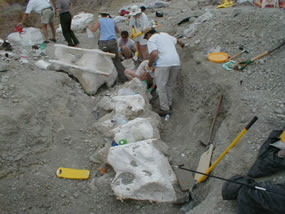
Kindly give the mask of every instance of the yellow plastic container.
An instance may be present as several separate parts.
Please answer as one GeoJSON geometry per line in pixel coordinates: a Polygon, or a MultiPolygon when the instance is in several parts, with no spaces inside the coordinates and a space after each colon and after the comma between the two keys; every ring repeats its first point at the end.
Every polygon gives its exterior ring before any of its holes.
{"type": "Polygon", "coordinates": [[[219,63],[223,63],[227,61],[228,61],[229,57],[230,56],[226,53],[222,52],[215,52],[208,54],[208,60],[212,62],[219,63]]]}
{"type": "Polygon", "coordinates": [[[56,173],[57,177],[61,178],[74,179],[88,179],[90,175],[90,171],[88,170],[75,169],[69,168],[65,168],[61,167],[57,169],[56,173]]]}

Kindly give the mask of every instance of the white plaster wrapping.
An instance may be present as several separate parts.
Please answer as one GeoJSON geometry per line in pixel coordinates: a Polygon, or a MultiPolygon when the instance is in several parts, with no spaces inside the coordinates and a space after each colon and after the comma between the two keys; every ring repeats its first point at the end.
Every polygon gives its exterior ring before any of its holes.
{"type": "MultiPolygon", "coordinates": [[[[86,29],[88,24],[92,23],[92,22],[94,19],[94,15],[89,13],[82,12],[77,15],[75,15],[72,19],[71,29],[74,31],[82,31],[86,29]]],[[[62,32],[62,29],[60,24],[56,31],[59,33],[60,32],[62,32]]]]}
{"type": "Polygon", "coordinates": [[[148,140],[119,146],[111,147],[108,154],[107,161],[114,169],[116,171],[116,175],[112,182],[111,186],[118,199],[127,199],[146,200],[160,202],[172,202],[176,200],[175,192],[172,184],[176,181],[175,175],[167,159],[155,146],[151,140],[148,140]]]}
{"type": "Polygon", "coordinates": [[[32,46],[36,44],[40,44],[44,41],[43,40],[42,34],[40,30],[41,29],[29,27],[31,28],[25,28],[23,29],[23,33],[20,34],[17,32],[9,34],[7,38],[9,42],[19,44],[23,46],[32,46]]]}
{"type": "Polygon", "coordinates": [[[63,45],[55,44],[55,55],[58,60],[50,60],[50,62],[61,66],[60,69],[65,71],[78,79],[86,93],[91,94],[95,94],[100,86],[106,83],[109,88],[113,85],[118,75],[111,58],[113,54],[106,53],[100,50],[94,49],[86,49],[70,47],[63,45]]]}
{"type": "Polygon", "coordinates": [[[111,131],[113,132],[115,141],[118,142],[122,139],[126,139],[128,143],[133,143],[139,141],[155,138],[160,138],[159,136],[159,132],[157,128],[157,127],[153,127],[151,123],[148,119],[142,118],[137,118],[135,119],[130,121],[125,124],[121,125],[111,131]],[[156,128],[156,131],[154,129],[156,128]],[[156,132],[156,136],[155,135],[156,132]]]}
{"type": "Polygon", "coordinates": [[[142,95],[138,94],[135,95],[120,96],[116,96],[111,99],[116,113],[119,114],[129,117],[136,116],[143,113],[144,111],[145,105],[145,101],[142,95]]]}

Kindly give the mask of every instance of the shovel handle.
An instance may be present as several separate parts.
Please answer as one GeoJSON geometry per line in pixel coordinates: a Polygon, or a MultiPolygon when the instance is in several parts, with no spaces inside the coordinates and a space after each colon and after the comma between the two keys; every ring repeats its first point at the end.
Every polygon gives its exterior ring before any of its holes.
{"type": "Polygon", "coordinates": [[[256,115],[248,124],[245,128],[247,130],[249,130],[254,123],[258,120],[258,118],[256,115]]]}
{"type": "MultiPolygon", "coordinates": [[[[239,140],[248,130],[257,120],[258,118],[255,116],[249,123],[240,133],[233,141],[224,151],[217,159],[208,169],[205,173],[205,174],[209,174],[223,158],[229,151],[232,148],[236,145],[239,140]]],[[[204,175],[200,177],[200,179],[196,182],[200,183],[204,181],[204,180],[208,177],[204,175]]]]}
{"type": "Polygon", "coordinates": [[[242,51],[238,53],[229,58],[228,61],[229,61],[241,55],[244,51],[242,51]]]}
{"type": "Polygon", "coordinates": [[[251,61],[255,61],[269,54],[269,51],[265,51],[265,52],[251,59],[251,61]]]}

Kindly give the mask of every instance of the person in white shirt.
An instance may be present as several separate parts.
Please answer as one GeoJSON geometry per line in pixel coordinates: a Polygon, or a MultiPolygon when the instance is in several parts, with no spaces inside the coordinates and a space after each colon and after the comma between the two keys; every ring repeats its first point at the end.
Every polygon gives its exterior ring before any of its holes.
{"type": "Polygon", "coordinates": [[[151,28],[145,30],[144,38],[148,40],[147,45],[150,56],[146,69],[153,70],[153,66],[155,68],[154,75],[157,87],[157,92],[159,96],[160,105],[160,109],[157,113],[161,116],[165,116],[171,113],[172,107],[172,92],[176,82],[177,75],[179,71],[180,65],[180,61],[179,56],[176,49],[176,44],[179,44],[182,48],[185,46],[183,42],[168,34],[163,32],[159,33],[155,30],[151,28]]]}
{"type": "Polygon", "coordinates": [[[138,78],[139,80],[143,81],[147,84],[148,88],[148,91],[151,92],[156,88],[154,77],[154,75],[153,71],[148,70],[147,71],[146,66],[149,62],[150,61],[146,60],[142,62],[137,69],[138,70],[126,69],[124,72],[128,79],[131,80],[134,78],[138,78]]]}
{"type": "Polygon", "coordinates": [[[150,26],[147,15],[144,13],[142,13],[141,9],[136,5],[135,5],[131,7],[131,10],[129,14],[131,16],[129,24],[133,30],[133,27],[138,35],[138,33],[140,33],[142,34],[134,39],[136,42],[137,47],[139,54],[139,58],[143,60],[147,60],[149,56],[147,50],[147,41],[143,38],[143,34],[142,33],[146,28],[150,26]]]}
{"type": "Polygon", "coordinates": [[[47,43],[49,42],[48,33],[48,25],[50,26],[53,37],[50,40],[54,42],[56,42],[56,30],[54,24],[54,18],[55,14],[54,9],[52,5],[49,0],[29,0],[24,14],[22,20],[18,25],[18,26],[22,26],[25,21],[30,13],[33,11],[39,14],[41,17],[42,28],[45,39],[45,41],[43,42],[47,43]]]}

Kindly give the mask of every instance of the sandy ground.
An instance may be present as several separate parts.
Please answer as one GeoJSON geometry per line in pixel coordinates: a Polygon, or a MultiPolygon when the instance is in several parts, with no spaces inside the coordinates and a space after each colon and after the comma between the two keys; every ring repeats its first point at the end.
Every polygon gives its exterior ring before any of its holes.
{"type": "MultiPolygon", "coordinates": [[[[198,26],[197,31],[190,37],[182,40],[189,45],[184,49],[178,48],[182,63],[175,93],[174,112],[169,121],[163,121],[162,138],[169,146],[169,160],[172,165],[187,163],[192,169],[196,169],[200,156],[207,148],[200,145],[199,141],[207,142],[212,121],[215,115],[217,102],[220,95],[224,96],[222,108],[217,121],[213,143],[216,147],[213,158],[215,160],[254,116],[258,116],[259,120],[245,135],[213,171],[214,175],[229,178],[236,174],[245,175],[255,160],[258,149],[272,130],[283,128],[285,124],[285,92],[284,61],[285,47],[251,65],[243,72],[225,71],[222,66],[208,61],[206,55],[214,49],[219,49],[232,55],[238,52],[239,45],[243,45],[249,50],[249,54],[244,54],[239,60],[251,58],[279,44],[285,35],[285,13],[279,9],[259,9],[249,4],[237,5],[231,8],[217,10],[207,1],[176,1],[172,0],[169,7],[158,9],[164,12],[164,18],[156,18],[153,11],[147,11],[149,18],[157,20],[162,26],[160,30],[175,34],[182,34],[190,22],[177,27],[177,23],[186,17],[211,11],[213,17],[198,26]]],[[[108,167],[108,173],[103,176],[95,176],[98,166],[93,160],[96,152],[110,140],[102,138],[93,126],[96,121],[94,109],[107,88],[102,88],[96,96],[87,96],[78,82],[65,74],[59,72],[38,70],[33,63],[22,65],[12,59],[8,64],[8,71],[0,74],[0,118],[2,122],[0,129],[0,213],[84,213],[88,214],[131,213],[161,213],[170,214],[179,213],[181,207],[170,203],[154,203],[130,200],[117,201],[111,189],[110,183],[114,175],[112,169],[108,167]],[[58,179],[55,175],[56,169],[61,166],[73,168],[91,169],[90,180],[82,181],[58,179]]],[[[223,201],[221,195],[222,180],[209,179],[195,189],[195,199],[198,205],[188,213],[225,214],[235,213],[235,202],[223,201]]],[[[86,34],[77,32],[82,47],[95,47],[97,42],[86,39],[86,34]]],[[[109,8],[115,13],[129,1],[109,1],[109,8]]],[[[284,173],[263,179],[277,182],[284,178],[284,173]]],[[[53,45],[49,44],[47,48],[50,58],[53,54],[53,45]]],[[[62,35],[58,33],[58,43],[64,43],[62,35]]],[[[87,3],[81,5],[78,10],[86,7],[87,3]]],[[[124,24],[119,24],[122,29],[127,28],[124,24]]],[[[154,109],[158,104],[157,99],[154,103],[154,109]]],[[[99,117],[105,114],[101,111],[99,117]]]]}

